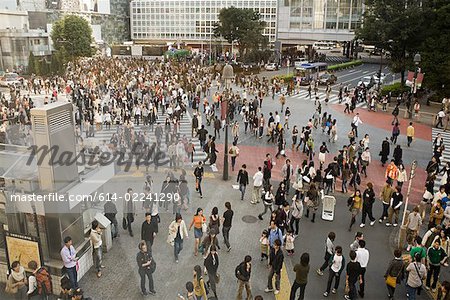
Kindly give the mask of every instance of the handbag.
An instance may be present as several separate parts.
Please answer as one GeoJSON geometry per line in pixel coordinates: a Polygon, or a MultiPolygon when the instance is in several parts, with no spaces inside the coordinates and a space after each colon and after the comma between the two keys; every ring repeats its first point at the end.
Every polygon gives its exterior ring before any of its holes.
{"type": "Polygon", "coordinates": [[[348,295],[348,294],[350,290],[349,286],[350,285],[346,284],[344,290],[344,294],[347,295],[348,295]]]}
{"type": "Polygon", "coordinates": [[[389,274],[386,278],[385,283],[389,286],[395,288],[397,283],[397,277],[394,277],[390,275],[389,274]]]}
{"type": "Polygon", "coordinates": [[[127,221],[125,217],[123,217],[122,224],[123,229],[126,230],[128,226],[127,221]]]}
{"type": "Polygon", "coordinates": [[[13,280],[12,275],[9,275],[8,280],[7,279],[5,291],[8,294],[16,294],[18,291],[18,287],[13,287],[13,280]]]}
{"type": "Polygon", "coordinates": [[[305,175],[305,176],[302,177],[303,181],[307,182],[305,183],[310,183],[310,178],[309,177],[305,175]]]}
{"type": "Polygon", "coordinates": [[[432,193],[427,190],[426,190],[423,195],[423,198],[427,200],[431,200],[433,197],[432,193]]]}
{"type": "Polygon", "coordinates": [[[202,232],[205,233],[207,232],[208,227],[206,223],[207,222],[202,222],[202,232]]]}
{"type": "Polygon", "coordinates": [[[216,283],[218,284],[220,281],[220,275],[217,273],[216,272],[215,279],[216,283]]]}

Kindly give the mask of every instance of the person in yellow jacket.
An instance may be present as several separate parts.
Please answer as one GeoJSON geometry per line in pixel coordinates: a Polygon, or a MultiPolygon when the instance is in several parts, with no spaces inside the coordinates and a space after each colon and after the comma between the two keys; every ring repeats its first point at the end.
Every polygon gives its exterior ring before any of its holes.
{"type": "Polygon", "coordinates": [[[207,300],[207,294],[204,280],[202,276],[202,270],[200,266],[196,265],[194,268],[193,274],[194,292],[195,295],[197,300],[207,300]]]}
{"type": "Polygon", "coordinates": [[[410,122],[408,127],[407,128],[406,132],[407,138],[407,145],[409,148],[414,138],[415,133],[415,129],[412,122],[410,122]]]}

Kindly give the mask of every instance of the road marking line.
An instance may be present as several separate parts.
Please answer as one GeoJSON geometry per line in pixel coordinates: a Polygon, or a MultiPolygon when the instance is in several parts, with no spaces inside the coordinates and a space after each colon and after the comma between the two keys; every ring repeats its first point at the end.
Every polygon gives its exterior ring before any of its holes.
{"type": "Polygon", "coordinates": [[[280,287],[280,291],[278,295],[275,295],[276,300],[284,300],[289,299],[291,286],[286,268],[286,265],[283,261],[283,265],[281,270],[280,287]]]}

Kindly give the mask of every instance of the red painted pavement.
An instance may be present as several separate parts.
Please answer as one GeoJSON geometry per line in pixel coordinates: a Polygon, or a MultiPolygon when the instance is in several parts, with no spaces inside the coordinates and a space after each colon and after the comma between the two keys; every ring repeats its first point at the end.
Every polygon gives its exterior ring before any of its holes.
{"type": "MultiPolygon", "coordinates": [[[[363,123],[385,130],[389,132],[388,136],[390,136],[392,131],[392,123],[393,117],[391,114],[376,112],[370,112],[365,108],[356,108],[354,112],[355,114],[358,112],[363,123]]],[[[413,121],[413,125],[415,129],[415,139],[422,139],[427,141],[431,141],[432,137],[432,130],[430,126],[419,123],[413,121]]],[[[400,125],[400,133],[404,136],[406,133],[406,129],[409,125],[410,119],[398,118],[400,125]]],[[[336,104],[328,106],[339,113],[348,116],[349,118],[353,118],[354,114],[343,114],[344,106],[336,104]]]]}
{"type": "MultiPolygon", "coordinates": [[[[272,171],[272,180],[278,181],[282,178],[281,173],[281,169],[286,160],[281,155],[279,159],[274,159],[277,152],[276,146],[252,146],[238,145],[240,150],[240,154],[236,162],[235,172],[231,172],[231,158],[229,162],[230,180],[233,184],[241,165],[245,163],[249,172],[250,186],[252,185],[252,176],[256,171],[258,166],[263,166],[263,162],[267,153],[271,154],[274,162],[276,163],[272,171]]],[[[360,188],[365,190],[365,184],[370,181],[373,183],[375,191],[377,195],[377,200],[380,191],[385,182],[385,167],[382,167],[378,158],[374,154],[373,161],[368,167],[368,178],[361,177],[362,181],[360,188]]],[[[421,168],[416,168],[416,176],[413,182],[409,201],[412,204],[417,204],[421,201],[424,190],[424,185],[426,178],[426,171],[421,168]]],[[[304,159],[306,159],[306,154],[288,149],[286,152],[287,158],[290,159],[295,171],[295,167],[301,164],[304,159]]],[[[223,166],[223,144],[218,144],[217,148],[219,151],[216,163],[218,170],[218,174],[222,174],[223,166]]],[[[329,153],[326,158],[326,165],[330,162],[334,156],[329,153]]],[[[402,192],[406,198],[407,182],[403,186],[402,192]]],[[[336,185],[338,191],[341,191],[341,184],[339,179],[336,185]]],[[[318,166],[317,155],[315,158],[315,166],[318,166]]],[[[409,175],[409,166],[407,166],[407,171],[409,175]]]]}

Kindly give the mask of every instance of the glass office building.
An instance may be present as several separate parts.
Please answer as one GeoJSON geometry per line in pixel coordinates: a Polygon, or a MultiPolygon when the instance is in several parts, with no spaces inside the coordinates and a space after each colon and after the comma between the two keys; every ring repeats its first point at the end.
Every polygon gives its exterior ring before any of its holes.
{"type": "Polygon", "coordinates": [[[364,9],[364,0],[280,0],[278,30],[278,39],[284,44],[310,44],[316,41],[348,41],[354,38],[354,33],[355,29],[361,26],[361,20],[364,9]]]}
{"type": "Polygon", "coordinates": [[[274,42],[276,38],[277,8],[277,0],[163,0],[133,0],[130,4],[131,37],[134,42],[141,43],[155,43],[168,42],[192,44],[207,44],[214,40],[213,31],[214,25],[218,20],[218,16],[222,8],[233,6],[239,8],[249,8],[260,12],[262,20],[266,22],[267,26],[264,31],[264,35],[269,37],[270,42],[274,42]]]}

